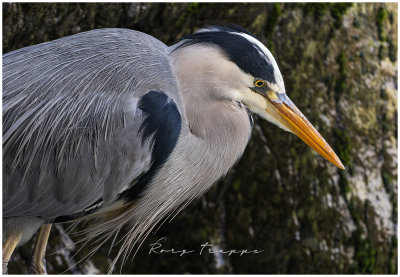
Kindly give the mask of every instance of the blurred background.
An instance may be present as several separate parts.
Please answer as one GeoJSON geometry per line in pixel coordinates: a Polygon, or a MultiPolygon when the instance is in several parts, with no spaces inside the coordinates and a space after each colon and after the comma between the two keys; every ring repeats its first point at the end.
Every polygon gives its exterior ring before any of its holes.
{"type": "MultiPolygon", "coordinates": [[[[256,117],[252,137],[242,159],[230,172],[203,197],[193,203],[170,222],[164,224],[145,241],[133,260],[129,259],[121,269],[121,273],[184,273],[199,274],[212,273],[303,274],[380,273],[397,274],[397,54],[398,30],[397,3],[386,4],[362,3],[171,3],[36,3],[3,3],[3,53],[23,47],[98,28],[113,27],[134,29],[150,34],[170,46],[181,37],[207,25],[234,23],[241,25],[256,35],[273,53],[283,75],[287,93],[333,148],[347,168],[342,172],[320,157],[296,137],[256,117]],[[202,243],[214,244],[213,250],[263,250],[263,253],[239,255],[199,253],[202,243]],[[196,250],[192,253],[181,256],[169,253],[149,255],[150,245],[164,236],[163,249],[196,250]]],[[[87,261],[73,266],[88,254],[92,246],[88,245],[79,251],[79,246],[70,244],[80,238],[73,234],[84,226],[67,233],[68,223],[53,228],[48,249],[47,264],[49,273],[57,274],[63,272],[71,274],[105,273],[119,245],[111,249],[109,242],[87,261]]],[[[34,244],[28,243],[17,250],[9,266],[9,273],[26,273],[26,267],[34,244]]]]}

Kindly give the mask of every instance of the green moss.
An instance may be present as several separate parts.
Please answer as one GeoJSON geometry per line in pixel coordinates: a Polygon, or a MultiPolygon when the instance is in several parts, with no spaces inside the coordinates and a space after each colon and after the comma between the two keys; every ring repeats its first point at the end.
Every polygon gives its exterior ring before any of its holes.
{"type": "Polygon", "coordinates": [[[381,24],[389,18],[389,16],[385,8],[381,7],[379,7],[378,12],[376,15],[376,22],[377,24],[381,24]]]}
{"type": "Polygon", "coordinates": [[[313,14],[314,20],[315,22],[319,22],[323,15],[327,13],[332,5],[331,3],[308,3],[310,4],[305,4],[304,9],[305,14],[308,15],[313,14]]]}
{"type": "Polygon", "coordinates": [[[348,180],[346,176],[343,172],[344,171],[340,171],[339,174],[339,182],[338,180],[340,191],[344,198],[346,199],[346,197],[347,193],[351,191],[351,188],[348,180]]]}
{"type": "Polygon", "coordinates": [[[379,7],[379,8],[376,14],[375,22],[377,27],[378,39],[382,42],[380,47],[379,49],[378,56],[380,60],[384,59],[386,55],[387,54],[392,62],[395,62],[397,59],[397,50],[393,42],[388,35],[385,30],[385,24],[388,20],[389,21],[391,25],[393,21],[392,14],[388,14],[387,10],[383,7],[379,7]],[[386,48],[383,43],[383,42],[387,42],[389,46],[388,53],[387,53],[386,48]]]}
{"type": "Polygon", "coordinates": [[[389,274],[397,274],[397,239],[396,235],[393,235],[391,239],[391,250],[389,253],[388,266],[389,270],[389,274]]]}
{"type": "Polygon", "coordinates": [[[189,3],[188,8],[187,6],[187,10],[189,13],[196,12],[197,12],[199,7],[199,3],[197,2],[192,2],[194,3],[189,3]]]}
{"type": "Polygon", "coordinates": [[[385,8],[381,7],[379,7],[376,17],[376,24],[378,32],[378,36],[379,40],[383,41],[386,40],[383,26],[385,21],[388,19],[388,14],[385,8]]]}
{"type": "Polygon", "coordinates": [[[356,261],[356,265],[352,269],[352,273],[359,274],[369,274],[374,273],[374,270],[376,262],[377,254],[375,249],[371,246],[371,242],[369,238],[363,238],[362,232],[359,228],[352,233],[352,240],[355,247],[354,260],[356,261]]]}
{"type": "Polygon", "coordinates": [[[267,46],[273,55],[275,54],[275,50],[274,43],[272,39],[274,31],[280,16],[281,16],[281,10],[280,5],[279,3],[275,3],[269,16],[265,26],[265,32],[267,39],[267,46]]]}
{"type": "MultiPolygon", "coordinates": [[[[335,138],[335,148],[337,151],[337,153],[342,162],[345,167],[347,167],[351,165],[351,154],[352,144],[351,139],[349,135],[346,131],[343,130],[338,128],[334,128],[333,130],[333,134],[335,138]]],[[[350,167],[349,170],[351,170],[350,167]]]]}
{"type": "Polygon", "coordinates": [[[333,4],[330,10],[331,16],[335,19],[334,26],[337,29],[341,27],[343,19],[343,16],[347,11],[353,4],[351,3],[336,3],[334,4],[333,4]]]}
{"type": "Polygon", "coordinates": [[[275,44],[273,40],[268,40],[266,44],[267,44],[267,48],[269,49],[273,56],[275,56],[276,52],[275,54],[275,44]]]}
{"type": "Polygon", "coordinates": [[[190,15],[191,15],[198,12],[201,9],[202,5],[197,2],[192,2],[194,3],[189,3],[186,8],[186,11],[182,13],[175,24],[176,27],[180,27],[189,19],[190,15]]]}
{"type": "Polygon", "coordinates": [[[392,178],[390,174],[384,170],[383,166],[381,172],[383,182],[385,189],[388,193],[390,193],[392,186],[392,178]]]}
{"type": "Polygon", "coordinates": [[[380,45],[379,47],[378,54],[379,60],[383,60],[385,57],[385,49],[383,45],[380,45]]]}
{"type": "Polygon", "coordinates": [[[389,57],[390,59],[393,63],[397,61],[397,50],[392,40],[388,40],[389,46],[389,57]]]}
{"type": "Polygon", "coordinates": [[[276,25],[281,14],[280,4],[279,3],[275,3],[269,16],[265,26],[265,32],[267,35],[268,36],[273,33],[276,25]]]}
{"type": "Polygon", "coordinates": [[[233,189],[237,191],[240,189],[240,181],[239,180],[235,180],[232,185],[233,189]]]}

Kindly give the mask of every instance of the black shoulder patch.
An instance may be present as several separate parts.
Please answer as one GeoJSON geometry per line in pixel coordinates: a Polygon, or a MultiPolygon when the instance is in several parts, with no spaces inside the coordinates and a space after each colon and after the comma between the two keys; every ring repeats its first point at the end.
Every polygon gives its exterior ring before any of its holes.
{"type": "Polygon", "coordinates": [[[119,199],[123,198],[129,201],[136,199],[141,193],[157,172],[162,166],[164,164],[175,147],[179,137],[181,128],[181,116],[174,101],[161,91],[151,91],[140,98],[139,107],[143,112],[146,117],[144,119],[139,130],[143,132],[142,143],[151,136],[153,141],[151,168],[139,178],[139,180],[129,189],[123,192],[119,197],[119,199]]]}
{"type": "MultiPolygon", "coordinates": [[[[136,199],[141,193],[157,172],[166,161],[176,145],[181,129],[181,116],[175,103],[166,94],[161,91],[151,91],[140,98],[139,107],[143,112],[146,117],[141,124],[140,131],[143,132],[142,143],[152,135],[153,135],[151,144],[153,145],[151,156],[152,156],[151,166],[149,170],[138,178],[129,189],[118,195],[117,200],[123,199],[129,201],[136,199]]],[[[47,219],[45,223],[58,223],[67,222],[90,214],[96,211],[101,207],[98,204],[102,202],[102,197],[83,211],[68,215],[59,216],[53,219],[47,219]]]]}
{"type": "Polygon", "coordinates": [[[211,26],[209,31],[202,31],[183,37],[184,42],[178,46],[178,48],[196,44],[207,43],[215,44],[221,48],[230,60],[236,64],[243,71],[255,77],[264,79],[272,83],[276,83],[274,75],[274,69],[272,64],[266,56],[257,45],[254,44],[244,37],[235,33],[245,33],[255,38],[256,37],[241,27],[237,26],[231,28],[225,27],[211,26]]]}

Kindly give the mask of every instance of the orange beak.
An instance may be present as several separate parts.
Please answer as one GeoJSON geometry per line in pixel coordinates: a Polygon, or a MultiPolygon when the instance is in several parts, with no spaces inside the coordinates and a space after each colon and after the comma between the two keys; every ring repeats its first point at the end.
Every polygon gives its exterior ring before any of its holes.
{"type": "Polygon", "coordinates": [[[276,110],[275,117],[276,115],[276,119],[288,129],[295,134],[309,146],[313,149],[323,157],[336,166],[344,171],[345,168],[340,160],[332,149],[319,133],[285,94],[279,96],[280,101],[272,100],[269,96],[266,97],[276,110]]]}

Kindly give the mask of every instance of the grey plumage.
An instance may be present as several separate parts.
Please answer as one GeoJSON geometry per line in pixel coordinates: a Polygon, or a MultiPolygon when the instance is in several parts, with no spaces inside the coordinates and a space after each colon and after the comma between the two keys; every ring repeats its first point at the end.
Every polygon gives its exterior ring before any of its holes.
{"type": "Polygon", "coordinates": [[[252,121],[249,109],[287,130],[292,129],[277,112],[284,101],[297,114],[303,117],[286,96],[282,77],[271,53],[253,36],[241,28],[221,28],[215,27],[203,30],[173,46],[169,47],[151,36],[135,31],[120,29],[107,29],[95,30],[14,51],[3,56],[3,234],[22,233],[22,242],[27,241],[42,223],[74,219],[85,220],[95,218],[95,223],[85,232],[89,239],[99,237],[102,241],[117,235],[122,226],[128,226],[128,232],[117,257],[128,255],[135,245],[139,244],[161,220],[174,215],[196,198],[206,192],[213,183],[226,174],[243,153],[251,133],[252,121]],[[249,73],[263,69],[265,86],[255,88],[256,77],[249,73]],[[233,55],[242,49],[249,49],[250,57],[239,58],[233,55]],[[232,39],[231,44],[224,42],[225,37],[232,39]]]}
{"type": "Polygon", "coordinates": [[[145,34],[129,30],[105,29],[76,35],[71,37],[18,50],[3,56],[3,137],[4,167],[3,214],[6,218],[18,216],[39,216],[44,219],[49,219],[83,209],[102,197],[107,202],[114,198],[120,190],[150,167],[150,145],[141,145],[138,129],[142,115],[137,106],[138,99],[150,89],[161,89],[179,104],[175,79],[169,78],[172,74],[166,54],[167,47],[157,40],[145,34]]]}
{"type": "MultiPolygon", "coordinates": [[[[142,112],[137,106],[139,98],[150,90],[158,89],[164,92],[175,102],[182,114],[182,101],[178,94],[179,90],[168,56],[168,48],[158,40],[139,32],[117,29],[103,29],[76,35],[51,42],[25,48],[4,55],[3,60],[3,140],[4,162],[3,215],[7,226],[20,217],[43,221],[81,211],[102,198],[106,206],[112,204],[117,195],[150,167],[151,144],[142,145],[139,130],[140,123],[143,118],[142,112]]],[[[203,151],[201,168],[189,169],[187,165],[197,163],[199,156],[186,154],[193,151],[199,139],[195,135],[189,136],[188,124],[184,116],[179,146],[185,147],[181,153],[172,153],[173,163],[167,162],[154,182],[158,184],[153,190],[149,189],[130,214],[130,220],[147,216],[141,214],[153,210],[159,219],[171,212],[171,207],[177,208],[176,204],[183,205],[200,195],[233,164],[243,150],[250,133],[250,126],[245,109],[230,101],[225,109],[237,108],[241,116],[246,116],[246,134],[241,146],[232,156],[226,166],[214,167],[215,162],[226,161],[222,148],[215,161],[210,161],[216,154],[203,151]],[[209,169],[210,181],[201,177],[205,165],[209,169]],[[193,194],[192,189],[186,189],[182,182],[199,191],[189,197],[184,194],[193,194]],[[171,199],[180,196],[178,203],[171,203],[171,199]],[[163,191],[164,199],[157,199],[163,191]]],[[[142,222],[136,220],[134,224],[138,234],[151,227],[152,223],[141,229],[136,226],[142,222]]],[[[234,117],[221,120],[220,131],[230,126],[223,121],[233,121],[234,117]]],[[[227,143],[231,135],[222,133],[218,136],[227,143]]],[[[228,131],[236,132],[234,123],[228,131]]],[[[192,126],[202,136],[200,127],[192,126]]],[[[130,221],[123,219],[121,226],[130,221]]],[[[95,233],[103,233],[103,229],[95,233]]]]}

